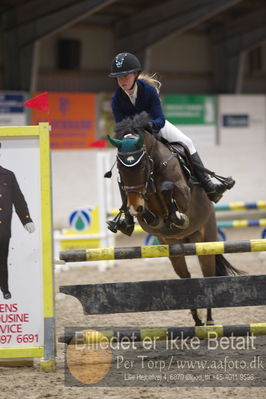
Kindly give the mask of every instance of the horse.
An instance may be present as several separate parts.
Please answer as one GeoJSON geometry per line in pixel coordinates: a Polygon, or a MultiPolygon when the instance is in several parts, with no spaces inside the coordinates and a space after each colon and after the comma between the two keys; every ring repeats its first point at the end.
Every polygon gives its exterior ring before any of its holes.
{"type": "MultiPolygon", "coordinates": [[[[181,165],[180,159],[163,143],[156,138],[149,130],[149,116],[144,112],[131,118],[127,118],[115,125],[115,137],[108,136],[110,143],[118,149],[117,156],[117,166],[121,181],[120,185],[126,194],[128,209],[131,215],[136,217],[143,230],[157,238],[160,244],[168,244],[218,241],[216,219],[214,207],[201,185],[192,183],[192,179],[188,177],[181,165]]],[[[198,257],[203,277],[224,276],[242,274],[242,272],[231,265],[223,255],[205,255],[198,257]]],[[[174,257],[169,258],[176,274],[181,278],[191,278],[184,256],[174,257]]],[[[213,325],[212,310],[208,307],[206,321],[197,309],[190,309],[196,326],[205,325],[213,325]]]]}

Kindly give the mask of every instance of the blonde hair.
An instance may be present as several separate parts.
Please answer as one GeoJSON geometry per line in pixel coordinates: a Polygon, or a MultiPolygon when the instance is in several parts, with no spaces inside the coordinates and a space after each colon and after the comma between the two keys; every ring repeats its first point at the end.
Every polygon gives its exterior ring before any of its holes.
{"type": "Polygon", "coordinates": [[[162,84],[161,83],[158,79],[157,75],[155,73],[153,74],[141,73],[138,78],[143,80],[149,84],[155,87],[158,93],[159,93],[160,89],[162,84]]]}

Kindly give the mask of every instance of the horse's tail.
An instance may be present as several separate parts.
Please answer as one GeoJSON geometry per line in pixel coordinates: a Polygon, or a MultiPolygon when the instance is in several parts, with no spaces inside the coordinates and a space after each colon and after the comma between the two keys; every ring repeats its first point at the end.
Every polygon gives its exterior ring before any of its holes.
{"type": "Polygon", "coordinates": [[[219,255],[215,255],[216,267],[216,276],[232,276],[241,275],[245,274],[245,272],[236,268],[230,264],[230,262],[226,260],[226,258],[221,254],[217,254],[219,255]]]}

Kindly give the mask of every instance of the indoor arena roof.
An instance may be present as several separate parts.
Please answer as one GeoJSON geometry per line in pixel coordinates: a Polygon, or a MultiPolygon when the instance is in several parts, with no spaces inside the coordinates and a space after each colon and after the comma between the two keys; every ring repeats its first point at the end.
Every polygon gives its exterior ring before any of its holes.
{"type": "MultiPolygon", "coordinates": [[[[234,21],[234,19],[246,16],[247,18],[252,12],[265,9],[266,5],[266,0],[192,0],[188,1],[180,0],[98,0],[92,1],[86,2],[94,4],[91,14],[87,17],[85,14],[83,22],[91,24],[114,26],[128,19],[133,20],[144,13],[147,25],[154,23],[158,23],[172,19],[177,16],[181,17],[189,12],[202,11],[192,28],[193,30],[197,27],[201,30],[206,30],[211,29],[213,25],[221,24],[234,21]]],[[[0,13],[3,14],[15,8],[19,11],[23,9],[27,11],[27,16],[30,17],[30,11],[39,10],[39,15],[57,12],[82,3],[87,3],[83,0],[58,0],[51,2],[44,0],[0,0],[0,13]]]]}

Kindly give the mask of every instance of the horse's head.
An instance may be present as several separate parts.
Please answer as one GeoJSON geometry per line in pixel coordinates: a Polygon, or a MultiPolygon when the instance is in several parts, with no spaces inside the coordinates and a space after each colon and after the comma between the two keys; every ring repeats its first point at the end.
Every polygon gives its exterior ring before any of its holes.
{"type": "Polygon", "coordinates": [[[110,143],[118,149],[117,153],[118,167],[122,183],[122,188],[125,192],[127,196],[129,210],[132,215],[135,215],[143,212],[145,196],[152,171],[152,162],[153,162],[148,153],[145,144],[145,135],[143,126],[140,132],[140,126],[136,127],[134,123],[135,118],[126,120],[116,126],[116,132],[119,132],[118,136],[120,139],[108,136],[110,143]],[[130,129],[132,133],[129,133],[130,129]],[[124,136],[122,133],[123,130],[124,136]]]}

